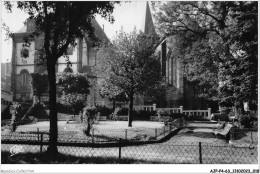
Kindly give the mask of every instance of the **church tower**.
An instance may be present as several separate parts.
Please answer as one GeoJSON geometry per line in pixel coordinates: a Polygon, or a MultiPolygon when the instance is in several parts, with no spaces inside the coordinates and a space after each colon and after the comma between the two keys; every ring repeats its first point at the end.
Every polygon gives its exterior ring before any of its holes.
{"type": "Polygon", "coordinates": [[[150,3],[146,2],[146,8],[144,18],[141,29],[142,32],[147,35],[156,35],[154,24],[152,19],[152,15],[150,9],[149,4],[150,3]]]}

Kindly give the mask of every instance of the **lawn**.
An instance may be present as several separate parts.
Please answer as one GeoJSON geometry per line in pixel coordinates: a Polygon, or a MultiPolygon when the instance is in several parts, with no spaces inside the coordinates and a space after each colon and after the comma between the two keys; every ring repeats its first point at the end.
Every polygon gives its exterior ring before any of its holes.
{"type": "MultiPolygon", "coordinates": [[[[72,123],[67,124],[66,121],[58,121],[58,127],[59,141],[66,142],[84,141],[85,142],[93,141],[97,142],[112,141],[118,141],[120,137],[121,139],[134,140],[150,140],[155,138],[155,136],[159,137],[162,133],[164,125],[162,122],[136,121],[133,120],[132,127],[128,127],[128,121],[101,121],[97,124],[93,124],[93,128],[91,131],[91,136],[87,137],[83,132],[84,127],[82,124],[72,123]],[[92,134],[94,135],[92,138],[92,134]]],[[[49,132],[49,121],[42,121],[35,124],[19,125],[15,133],[17,135],[16,139],[19,138],[24,140],[25,136],[19,136],[19,132],[20,133],[32,132],[37,133],[37,131],[42,132],[49,132]]],[[[8,135],[11,133],[2,131],[4,135],[8,135]]],[[[44,136],[44,140],[48,142],[48,136],[44,136]]],[[[38,138],[37,136],[29,138],[30,140],[38,138]]]]}
{"type": "MultiPolygon", "coordinates": [[[[99,121],[99,123],[93,125],[94,129],[103,130],[114,130],[121,131],[126,129],[130,130],[137,129],[151,129],[160,128],[164,127],[163,122],[159,122],[141,121],[133,121],[132,126],[133,127],[128,127],[128,122],[126,121],[99,121]]],[[[28,130],[37,130],[38,127],[40,131],[50,130],[49,129],[49,121],[41,121],[43,122],[38,122],[35,124],[20,125],[17,130],[17,131],[28,130]]],[[[59,131],[80,131],[81,126],[80,124],[72,123],[66,124],[66,121],[58,121],[58,127],[59,131]]]]}

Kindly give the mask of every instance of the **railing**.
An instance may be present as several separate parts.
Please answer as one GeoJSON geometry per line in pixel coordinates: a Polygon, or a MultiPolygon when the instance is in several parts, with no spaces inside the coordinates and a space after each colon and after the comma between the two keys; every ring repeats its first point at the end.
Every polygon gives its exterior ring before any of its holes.
{"type": "Polygon", "coordinates": [[[163,112],[168,112],[169,114],[172,113],[182,113],[182,108],[156,108],[157,111],[160,110],[163,112]]]}
{"type": "Polygon", "coordinates": [[[185,110],[184,109],[183,114],[190,116],[188,115],[198,116],[209,117],[211,115],[209,110],[185,110]]]}
{"type": "Polygon", "coordinates": [[[192,115],[195,116],[203,116],[205,119],[205,117],[210,118],[211,114],[211,108],[209,108],[206,110],[183,110],[183,106],[181,106],[178,108],[158,108],[157,109],[156,104],[152,104],[154,105],[142,105],[134,106],[134,109],[137,111],[143,110],[148,111],[156,111],[161,110],[163,112],[167,112],[168,114],[175,113],[179,113],[184,114],[188,116],[192,115]]]}
{"type": "Polygon", "coordinates": [[[134,110],[138,111],[142,110],[149,111],[154,111],[156,108],[156,104],[152,104],[154,105],[140,105],[134,106],[134,110]]]}

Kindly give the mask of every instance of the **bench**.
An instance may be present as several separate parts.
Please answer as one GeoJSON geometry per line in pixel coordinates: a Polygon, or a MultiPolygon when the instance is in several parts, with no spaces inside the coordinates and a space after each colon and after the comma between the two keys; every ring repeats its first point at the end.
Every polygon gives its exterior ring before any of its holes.
{"type": "Polygon", "coordinates": [[[155,116],[150,116],[150,121],[166,121],[170,119],[170,116],[159,116],[161,117],[155,116]]]}
{"type": "Polygon", "coordinates": [[[218,134],[222,135],[226,137],[227,135],[230,131],[233,126],[234,125],[228,124],[226,124],[224,128],[219,130],[214,130],[215,135],[217,136],[218,134]]]}
{"type": "Polygon", "coordinates": [[[107,120],[107,116],[99,116],[99,119],[97,120],[102,121],[106,121],[107,120]]]}
{"type": "Polygon", "coordinates": [[[219,130],[223,129],[226,123],[227,122],[222,121],[224,122],[220,122],[215,125],[217,126],[213,126],[213,131],[218,130],[219,130]]]}
{"type": "Polygon", "coordinates": [[[120,121],[128,121],[128,115],[119,115],[121,116],[117,116],[117,120],[120,121]]]}

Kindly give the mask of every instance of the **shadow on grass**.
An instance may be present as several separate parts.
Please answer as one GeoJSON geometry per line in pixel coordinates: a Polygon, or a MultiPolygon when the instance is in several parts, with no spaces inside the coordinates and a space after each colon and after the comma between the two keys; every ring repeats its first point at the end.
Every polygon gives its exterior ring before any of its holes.
{"type": "Polygon", "coordinates": [[[239,140],[245,137],[247,137],[247,134],[243,132],[235,132],[234,136],[234,140],[239,140]]]}
{"type": "Polygon", "coordinates": [[[194,132],[192,128],[191,130],[185,131],[187,132],[182,133],[183,135],[195,137],[202,138],[215,138],[227,140],[229,139],[229,136],[225,137],[225,136],[218,135],[216,138],[216,135],[214,133],[210,132],[194,132]]]}
{"type": "Polygon", "coordinates": [[[1,152],[1,163],[4,164],[168,164],[164,162],[149,161],[132,159],[128,158],[119,159],[114,157],[81,157],[69,155],[65,155],[60,153],[56,162],[52,162],[50,161],[47,153],[46,152],[42,153],[25,153],[17,154],[13,156],[8,152],[1,152]]]}

